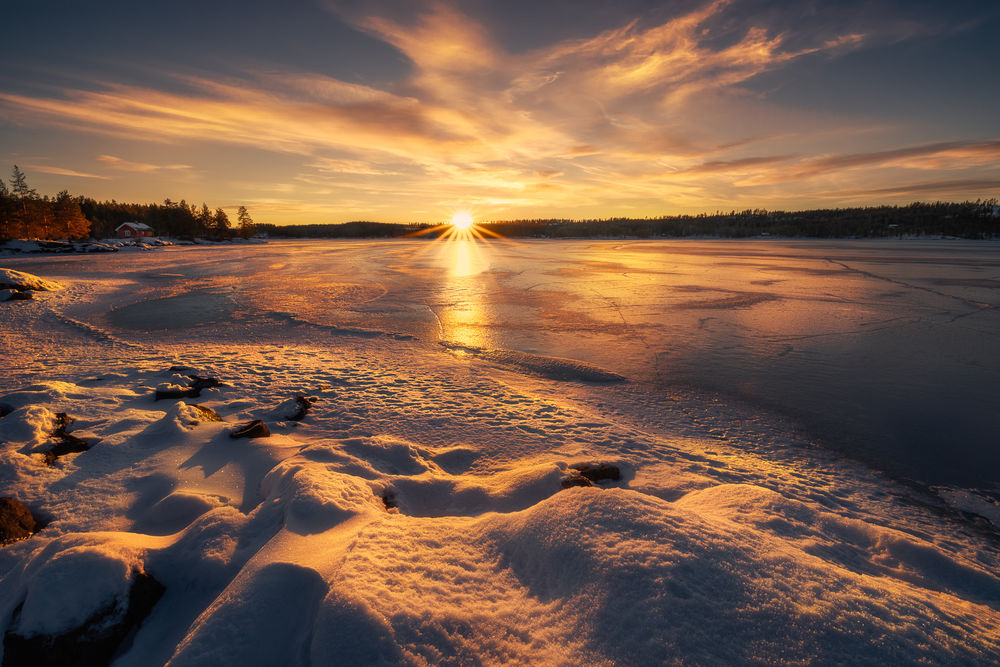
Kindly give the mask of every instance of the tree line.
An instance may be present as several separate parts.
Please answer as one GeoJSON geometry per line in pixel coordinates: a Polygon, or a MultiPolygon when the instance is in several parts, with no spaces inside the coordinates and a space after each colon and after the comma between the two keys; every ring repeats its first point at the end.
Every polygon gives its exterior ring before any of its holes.
{"type": "MultiPolygon", "coordinates": [[[[491,230],[505,237],[565,238],[576,237],[703,237],[740,238],[760,236],[826,238],[857,238],[942,235],[966,238],[1000,238],[1000,204],[996,198],[958,203],[940,202],[799,211],[770,211],[763,209],[640,218],[621,217],[583,220],[553,219],[529,219],[485,222],[491,230]]],[[[239,206],[235,228],[224,209],[165,199],[162,204],[138,204],[71,196],[65,189],[54,197],[41,196],[27,184],[26,176],[15,164],[8,185],[0,179],[0,238],[76,239],[113,237],[115,228],[125,222],[147,223],[159,235],[181,238],[205,237],[219,239],[263,233],[274,236],[318,238],[402,237],[431,228],[431,224],[397,224],[362,221],[334,224],[280,225],[254,223],[245,206],[239,206]]]]}
{"type": "Polygon", "coordinates": [[[204,202],[201,206],[190,205],[184,200],[176,202],[166,198],[162,204],[141,204],[98,200],[80,196],[74,197],[64,190],[54,197],[41,196],[27,184],[26,176],[18,166],[14,165],[9,181],[10,187],[0,179],[0,239],[22,238],[59,239],[108,238],[115,236],[115,229],[124,222],[137,222],[149,225],[158,235],[182,238],[204,237],[217,239],[228,238],[236,234],[248,237],[256,233],[256,226],[246,207],[239,206],[235,228],[223,208],[210,209],[204,202]]]}
{"type": "MultiPolygon", "coordinates": [[[[565,238],[596,237],[678,238],[691,237],[745,238],[763,236],[821,238],[866,238],[940,235],[976,239],[1000,237],[1000,204],[996,198],[958,203],[947,202],[917,203],[900,206],[883,206],[797,211],[771,211],[764,209],[639,218],[620,217],[582,220],[558,219],[530,219],[493,221],[482,223],[492,231],[505,237],[565,238]]],[[[398,224],[360,222],[279,226],[263,225],[260,230],[273,236],[300,238],[383,238],[407,236],[432,228],[432,224],[398,224]]],[[[433,238],[436,232],[424,235],[433,238]]]]}

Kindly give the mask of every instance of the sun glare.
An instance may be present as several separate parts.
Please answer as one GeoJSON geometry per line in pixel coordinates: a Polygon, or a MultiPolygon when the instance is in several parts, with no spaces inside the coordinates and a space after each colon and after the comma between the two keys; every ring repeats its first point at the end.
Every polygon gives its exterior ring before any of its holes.
{"type": "Polygon", "coordinates": [[[470,229],[474,223],[471,214],[465,211],[459,211],[454,214],[452,218],[452,225],[459,230],[463,230],[470,229]]]}

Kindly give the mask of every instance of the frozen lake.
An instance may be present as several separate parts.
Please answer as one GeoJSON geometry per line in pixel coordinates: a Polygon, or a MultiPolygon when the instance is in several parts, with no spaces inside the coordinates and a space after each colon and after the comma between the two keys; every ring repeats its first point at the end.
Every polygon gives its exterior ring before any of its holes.
{"type": "Polygon", "coordinates": [[[48,526],[0,550],[0,624],[5,662],[33,638],[73,633],[115,608],[114,623],[126,629],[139,576],[163,592],[114,662],[117,667],[220,664],[655,664],[858,663],[996,664],[1000,653],[1000,511],[996,481],[999,244],[957,242],[576,241],[487,243],[326,241],[192,247],[88,256],[4,258],[1,264],[60,282],[61,288],[0,306],[0,495],[15,497],[48,526]],[[856,458],[925,483],[895,480],[856,458]]]}
{"type": "Polygon", "coordinates": [[[105,291],[65,313],[89,326],[136,343],[224,341],[234,343],[321,341],[345,333],[385,332],[410,337],[434,347],[505,349],[586,361],[621,374],[654,392],[680,384],[740,398],[803,423],[820,442],[897,474],[932,483],[982,485],[995,483],[1000,463],[1000,243],[952,241],[517,241],[486,242],[374,241],[282,241],[246,247],[178,247],[156,252],[83,257],[8,258],[4,265],[49,277],[104,281],[105,291]]]}

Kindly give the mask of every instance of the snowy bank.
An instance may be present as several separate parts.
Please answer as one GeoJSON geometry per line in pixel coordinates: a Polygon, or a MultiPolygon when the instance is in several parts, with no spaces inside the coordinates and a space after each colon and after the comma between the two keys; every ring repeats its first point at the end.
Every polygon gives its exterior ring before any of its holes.
{"type": "Polygon", "coordinates": [[[818,663],[900,662],[983,663],[1000,657],[1000,579],[995,575],[996,548],[932,515],[913,516],[912,504],[892,505],[858,470],[761,458],[749,451],[624,429],[540,392],[551,380],[532,380],[524,391],[480,377],[418,373],[408,365],[312,354],[291,367],[220,362],[215,368],[149,366],[77,380],[41,382],[1,396],[0,471],[6,489],[52,520],[40,533],[0,550],[0,616],[11,647],[35,637],[67,636],[100,618],[122,624],[137,577],[149,575],[164,588],[130,644],[122,643],[116,665],[286,664],[487,662],[632,664],[785,662],[818,663]],[[65,431],[94,443],[89,450],[46,461],[59,413],[73,416],[65,431]],[[612,462],[622,477],[565,489],[561,483],[595,461],[612,462]],[[212,375],[228,381],[205,384],[198,397],[156,400],[158,388],[212,375]],[[294,385],[312,387],[311,398],[298,400],[260,377],[291,370],[294,385]],[[430,399],[457,431],[402,416],[430,399]],[[232,431],[247,419],[264,420],[271,436],[234,440],[232,431]],[[479,429],[500,415],[517,435],[479,429]],[[460,388],[468,398],[463,406],[432,397],[460,388]],[[410,438],[395,434],[389,424],[409,420],[410,438]],[[798,479],[807,468],[817,477],[806,486],[798,479]],[[399,388],[390,401],[383,387],[399,388]]]}

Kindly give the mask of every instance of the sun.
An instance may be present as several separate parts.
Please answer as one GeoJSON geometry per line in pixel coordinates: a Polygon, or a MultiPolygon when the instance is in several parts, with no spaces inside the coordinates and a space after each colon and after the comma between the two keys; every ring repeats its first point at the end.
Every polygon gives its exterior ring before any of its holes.
{"type": "Polygon", "coordinates": [[[465,230],[469,229],[473,226],[474,222],[471,214],[466,211],[459,211],[454,214],[451,221],[452,226],[459,230],[465,230]]]}

